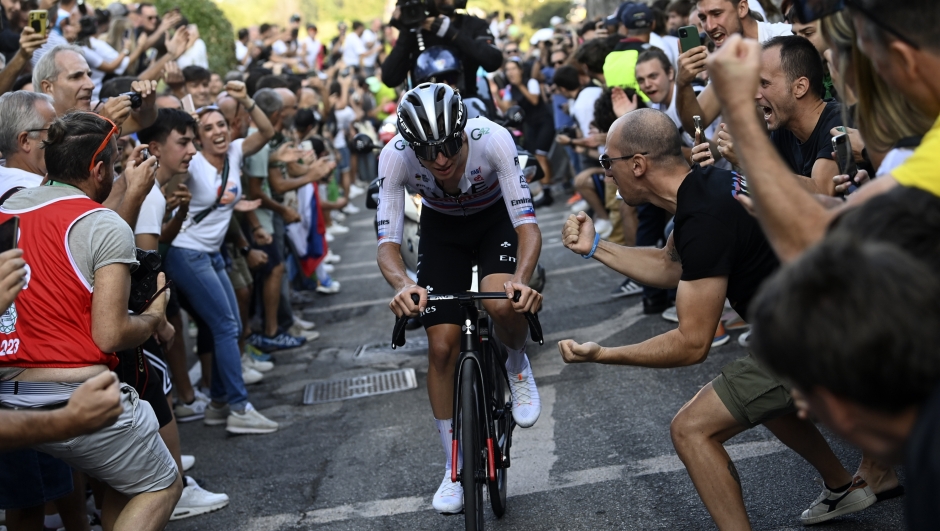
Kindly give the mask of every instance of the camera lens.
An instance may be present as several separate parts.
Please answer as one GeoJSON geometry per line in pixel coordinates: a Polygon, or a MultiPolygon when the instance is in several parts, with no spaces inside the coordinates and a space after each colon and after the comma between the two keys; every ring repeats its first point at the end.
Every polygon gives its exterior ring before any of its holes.
{"type": "Polygon", "coordinates": [[[683,29],[680,29],[679,31],[679,35],[681,38],[685,38],[689,35],[688,34],[687,30],[683,29]]]}

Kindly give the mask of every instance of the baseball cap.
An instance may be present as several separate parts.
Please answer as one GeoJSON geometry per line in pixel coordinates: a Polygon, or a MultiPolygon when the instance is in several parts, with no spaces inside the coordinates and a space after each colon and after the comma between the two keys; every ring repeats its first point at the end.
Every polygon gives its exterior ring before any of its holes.
{"type": "Polygon", "coordinates": [[[556,15],[556,16],[551,17],[550,22],[550,26],[554,27],[560,25],[564,23],[564,19],[561,17],[556,15]]]}
{"type": "Polygon", "coordinates": [[[129,9],[123,4],[119,2],[113,2],[108,6],[107,10],[115,17],[126,17],[129,13],[129,9]]]}
{"type": "Polygon", "coordinates": [[[291,16],[289,20],[291,22],[300,22],[301,19],[300,15],[296,14],[295,14],[291,16]]]}
{"type": "Polygon", "coordinates": [[[604,21],[606,26],[615,26],[621,23],[621,16],[624,11],[628,6],[633,4],[635,2],[628,1],[620,4],[615,12],[610,15],[606,17],[604,21]]]}
{"type": "Polygon", "coordinates": [[[642,29],[651,27],[654,20],[654,16],[648,5],[641,3],[631,3],[623,4],[620,13],[620,22],[629,29],[642,29]]]}

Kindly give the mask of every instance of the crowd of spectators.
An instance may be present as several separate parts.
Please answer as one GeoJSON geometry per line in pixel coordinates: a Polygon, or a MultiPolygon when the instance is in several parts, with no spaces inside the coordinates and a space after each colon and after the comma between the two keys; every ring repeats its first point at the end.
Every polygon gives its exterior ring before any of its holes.
{"type": "Polygon", "coordinates": [[[350,230],[342,224],[377,173],[375,153],[350,149],[357,133],[381,145],[407,80],[446,82],[462,90],[471,113],[501,120],[520,107],[526,118],[512,132],[539,163],[540,179],[530,185],[536,208],[565,197],[574,213],[563,233],[565,245],[624,274],[612,297],[642,296],[643,311],[679,323],[679,328],[640,345],[611,347],[562,341],[564,359],[670,368],[699,362],[736,332],[753,354],[728,366],[675,416],[671,435],[699,493],[719,528],[746,527],[740,479],[722,444],[735,434],[761,423],[819,470],[825,490],[800,517],[805,524],[823,521],[905,492],[892,466],[905,461],[910,528],[929,529],[937,519],[933,488],[940,374],[932,319],[940,315],[936,248],[938,172],[938,6],[932,1],[683,0],[623,3],[609,16],[574,24],[558,17],[525,39],[509,13],[484,20],[453,12],[453,1],[434,0],[442,13],[414,29],[380,21],[339,23],[335,39],[320,41],[317,26],[300,18],[238,29],[232,71],[210,72],[206,43],[178,8],[160,13],[153,4],[112,4],[101,10],[77,0],[0,0],[0,157],[0,222],[19,217],[19,248],[0,254],[0,414],[0,501],[10,530],[48,528],[87,529],[90,521],[115,529],[162,529],[166,521],[211,512],[230,503],[226,494],[207,492],[186,474],[195,458],[184,453],[176,423],[201,420],[235,434],[273,434],[279,426],[251,406],[248,389],[274,367],[271,352],[299,347],[320,335],[294,308],[342,291],[332,272],[343,265],[329,244],[350,230]],[[845,470],[811,422],[813,416],[864,451],[856,473],[845,470]],[[196,335],[197,367],[187,367],[187,321],[196,335]],[[832,140],[838,136],[852,147],[846,160],[838,161],[832,140]],[[46,13],[45,34],[29,23],[32,10],[46,13]],[[681,32],[696,34],[701,44],[683,50],[681,32]],[[86,492],[94,492],[91,515],[86,509],[86,492]]]}

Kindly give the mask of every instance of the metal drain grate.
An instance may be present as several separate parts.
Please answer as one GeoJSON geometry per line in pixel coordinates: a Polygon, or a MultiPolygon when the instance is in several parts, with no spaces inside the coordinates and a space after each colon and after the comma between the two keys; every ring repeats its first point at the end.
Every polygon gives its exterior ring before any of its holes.
{"type": "Polygon", "coordinates": [[[417,382],[414,369],[409,368],[393,371],[371,374],[363,376],[315,382],[306,385],[304,389],[303,404],[309,405],[351,399],[374,395],[384,394],[417,388],[417,382]]]}

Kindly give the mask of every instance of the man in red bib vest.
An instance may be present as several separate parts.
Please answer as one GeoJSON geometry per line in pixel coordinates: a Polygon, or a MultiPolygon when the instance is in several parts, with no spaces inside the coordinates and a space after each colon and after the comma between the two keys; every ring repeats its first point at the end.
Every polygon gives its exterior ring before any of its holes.
{"type": "MultiPolygon", "coordinates": [[[[22,190],[6,200],[0,210],[0,224],[13,216],[20,217],[18,245],[28,266],[25,285],[13,304],[0,317],[0,407],[52,409],[63,407],[79,384],[118,365],[115,351],[137,347],[164,325],[167,293],[160,294],[140,316],[127,313],[132,268],[137,267],[133,232],[123,219],[100,205],[109,195],[114,178],[113,163],[117,155],[117,128],[108,120],[92,113],[74,112],[52,122],[44,145],[48,179],[47,185],[22,190]]],[[[151,407],[128,385],[121,385],[121,404],[123,411],[116,423],[92,434],[65,441],[35,445],[35,449],[62,460],[109,485],[101,513],[105,530],[163,530],[183,488],[174,460],[158,435],[158,424],[151,407]]],[[[142,164],[151,168],[156,161],[152,158],[142,164]]],[[[162,273],[157,287],[164,287],[162,273]]]]}

